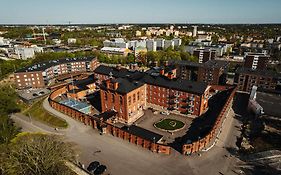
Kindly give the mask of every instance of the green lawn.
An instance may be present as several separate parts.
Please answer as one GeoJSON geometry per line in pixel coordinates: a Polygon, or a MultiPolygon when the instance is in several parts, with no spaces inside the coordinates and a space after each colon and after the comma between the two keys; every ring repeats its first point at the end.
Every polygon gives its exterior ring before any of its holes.
{"type": "Polygon", "coordinates": [[[29,109],[28,109],[23,113],[27,116],[29,115],[33,118],[44,123],[45,123],[50,126],[55,127],[62,128],[66,128],[67,126],[67,122],[64,120],[60,118],[54,116],[50,114],[46,111],[44,109],[42,106],[42,105],[44,98],[38,101],[33,104],[32,105],[29,109]]]}
{"type": "Polygon", "coordinates": [[[183,127],[184,127],[185,124],[182,122],[177,120],[171,119],[165,119],[161,120],[155,123],[154,126],[158,128],[171,131],[174,130],[179,129],[183,127]]]}

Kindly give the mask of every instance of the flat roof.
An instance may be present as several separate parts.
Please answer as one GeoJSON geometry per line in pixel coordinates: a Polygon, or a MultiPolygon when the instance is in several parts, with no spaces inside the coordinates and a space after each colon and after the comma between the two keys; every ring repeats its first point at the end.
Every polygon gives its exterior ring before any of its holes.
{"type": "Polygon", "coordinates": [[[281,93],[277,93],[265,92],[257,91],[256,100],[262,107],[266,115],[272,116],[279,117],[281,118],[281,109],[280,111],[281,105],[281,93]]]}
{"type": "Polygon", "coordinates": [[[129,126],[123,126],[121,129],[130,133],[136,136],[138,136],[146,140],[151,141],[157,143],[161,138],[162,140],[163,135],[158,134],[143,128],[139,127],[135,125],[130,125],[132,126],[127,127],[129,126]]]}
{"type": "Polygon", "coordinates": [[[281,74],[273,71],[271,70],[253,70],[249,68],[240,67],[240,69],[239,67],[236,71],[236,73],[240,74],[244,74],[257,75],[267,77],[279,78],[279,79],[281,78],[281,74]]]}
{"type": "Polygon", "coordinates": [[[78,58],[68,58],[53,60],[43,62],[26,67],[20,69],[15,72],[16,73],[24,72],[28,72],[43,71],[53,66],[59,65],[61,64],[65,64],[73,62],[90,61],[97,58],[91,57],[80,57],[78,58]]]}
{"type": "Polygon", "coordinates": [[[79,111],[80,111],[86,108],[90,108],[88,107],[92,106],[86,103],[82,102],[72,99],[65,99],[67,100],[63,100],[58,103],[60,103],[70,107],[79,111]]]}

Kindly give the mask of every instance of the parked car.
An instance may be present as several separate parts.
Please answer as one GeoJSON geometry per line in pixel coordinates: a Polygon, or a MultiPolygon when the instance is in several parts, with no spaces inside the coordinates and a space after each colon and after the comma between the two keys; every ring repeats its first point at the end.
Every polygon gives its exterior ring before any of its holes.
{"type": "Polygon", "coordinates": [[[94,175],[100,175],[104,173],[106,171],[107,167],[105,165],[101,165],[99,166],[98,166],[94,172],[94,175]]]}
{"type": "Polygon", "coordinates": [[[93,174],[96,169],[100,166],[100,163],[97,161],[93,161],[95,162],[91,162],[88,167],[87,170],[91,173],[93,174]]]}
{"type": "Polygon", "coordinates": [[[169,115],[170,113],[166,111],[161,111],[160,114],[165,115],[169,115]]]}

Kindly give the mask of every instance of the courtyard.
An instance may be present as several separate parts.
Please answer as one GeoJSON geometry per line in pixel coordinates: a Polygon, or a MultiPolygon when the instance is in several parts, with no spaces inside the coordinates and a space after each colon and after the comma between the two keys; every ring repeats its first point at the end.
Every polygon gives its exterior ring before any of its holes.
{"type": "Polygon", "coordinates": [[[185,135],[192,122],[193,118],[186,116],[182,116],[173,114],[165,115],[159,113],[158,111],[154,112],[153,111],[148,109],[144,111],[144,115],[134,123],[137,126],[143,128],[161,135],[163,135],[162,141],[166,143],[171,143],[175,141],[175,138],[181,137],[185,135]],[[157,125],[157,127],[154,126],[157,125]]]}

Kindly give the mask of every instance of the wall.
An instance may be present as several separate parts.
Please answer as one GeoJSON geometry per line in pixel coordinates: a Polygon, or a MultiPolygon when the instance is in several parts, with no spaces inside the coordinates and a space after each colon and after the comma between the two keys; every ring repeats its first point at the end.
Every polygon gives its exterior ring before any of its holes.
{"type": "Polygon", "coordinates": [[[67,88],[65,87],[61,87],[63,88],[58,89],[51,93],[48,100],[52,108],[61,112],[85,124],[85,125],[89,125],[93,127],[95,129],[99,129],[104,132],[113,135],[113,136],[121,138],[139,146],[157,153],[170,154],[171,150],[171,147],[169,146],[151,142],[142,138],[129,133],[117,127],[116,127],[109,123],[102,121],[98,118],[94,116],[90,116],[67,106],[59,103],[55,101],[55,98],[59,96],[61,94],[63,94],[67,92],[67,88]]]}
{"type": "MultiPolygon", "coordinates": [[[[214,142],[217,135],[217,134],[221,128],[223,122],[226,117],[227,113],[231,107],[232,100],[234,96],[237,89],[238,88],[236,88],[232,90],[232,91],[218,117],[214,125],[209,133],[203,138],[199,139],[199,140],[188,144],[184,144],[182,148],[182,154],[187,155],[194,153],[195,153],[201,150],[211,143],[214,142]]],[[[221,86],[213,86],[212,88],[216,90],[223,90],[223,87],[221,86]]],[[[225,87],[224,88],[225,90],[225,87]]]]}

